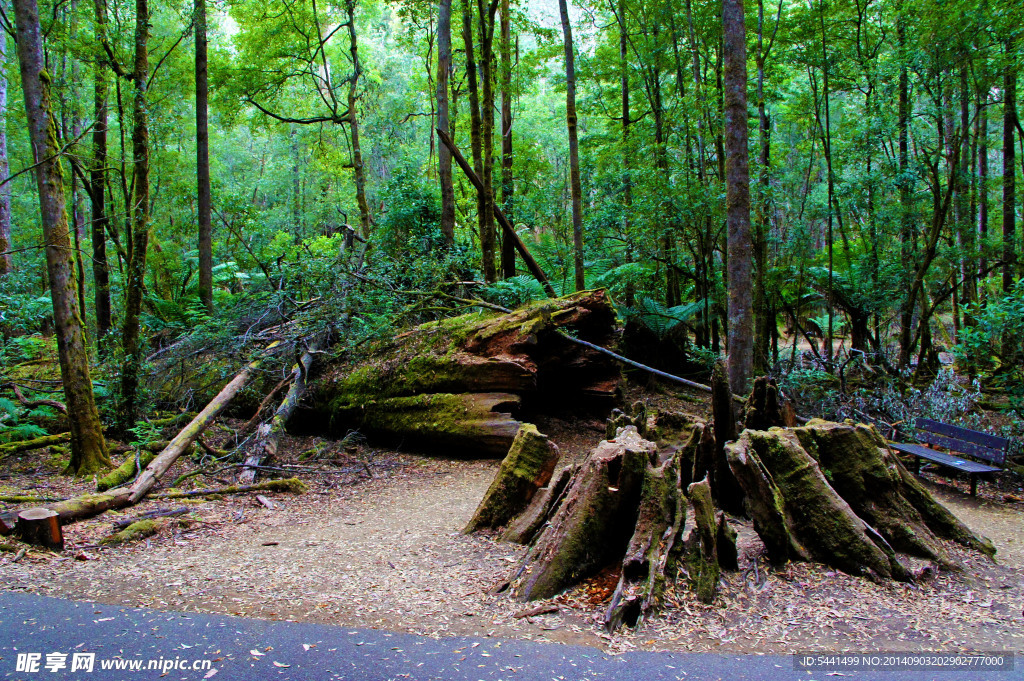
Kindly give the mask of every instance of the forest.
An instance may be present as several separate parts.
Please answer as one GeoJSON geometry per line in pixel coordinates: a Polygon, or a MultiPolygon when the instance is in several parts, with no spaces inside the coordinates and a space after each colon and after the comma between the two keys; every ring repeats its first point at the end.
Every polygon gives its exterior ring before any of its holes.
{"type": "MultiPolygon", "coordinates": [[[[409,523],[443,502],[430,524],[459,523],[432,546],[459,556],[479,550],[493,583],[481,587],[457,560],[454,581],[500,611],[508,597],[548,603],[503,617],[514,626],[571,606],[575,587],[594,598],[581,608],[609,631],[720,602],[790,580],[794,561],[868,579],[876,595],[912,609],[919,588],[968,606],[977,588],[1003,622],[964,636],[970,647],[1008,642],[1019,584],[997,591],[1024,563],[1000,512],[1020,513],[1024,430],[1024,131],[1018,115],[1017,80],[1024,63],[1024,11],[1015,0],[557,0],[216,0],[14,0],[0,3],[0,442],[0,529],[27,542],[0,547],[34,565],[65,559],[62,576],[110,551],[129,564],[133,541],[173,546],[251,531],[246,517],[326,512],[362,484],[373,491],[411,476],[409,523]],[[941,429],[938,446],[967,431],[989,463],[980,498],[916,465],[933,450],[888,443],[913,437],[922,417],[941,429]],[[107,511],[119,532],[100,539],[99,516],[107,511]],[[435,485],[423,469],[473,483],[435,485]],[[63,559],[36,552],[39,545],[67,551],[63,559]]],[[[799,587],[844,578],[806,566],[799,587]]],[[[392,558],[376,558],[359,579],[371,579],[392,558]]],[[[57,587],[29,566],[23,576],[57,587]]],[[[316,569],[342,569],[317,557],[316,569]]]]}

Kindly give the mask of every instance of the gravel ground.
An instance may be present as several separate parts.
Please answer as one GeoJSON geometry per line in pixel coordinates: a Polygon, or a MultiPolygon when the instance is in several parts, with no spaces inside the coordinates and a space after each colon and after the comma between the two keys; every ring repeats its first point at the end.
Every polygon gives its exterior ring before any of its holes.
{"type": "MultiPolygon", "coordinates": [[[[378,477],[344,485],[328,479],[314,482],[304,495],[267,494],[276,508],[269,510],[247,496],[191,502],[186,522],[174,521],[149,540],[121,548],[95,549],[96,538],[110,532],[112,514],[67,527],[68,548],[62,555],[32,551],[17,563],[1,558],[5,589],[128,605],[379,628],[431,635],[486,635],[599,645],[615,652],[636,649],[779,653],[812,650],[1024,650],[1024,554],[1020,545],[1022,511],[973,501],[952,490],[939,490],[939,497],[975,529],[990,536],[1000,549],[998,564],[951,546],[967,567],[962,573],[941,573],[923,584],[875,584],[815,565],[796,564],[771,572],[756,558],[760,547],[751,527],[738,522],[745,558],[741,571],[724,576],[721,596],[712,607],[699,604],[682,584],[669,589],[665,613],[636,630],[607,635],[597,623],[615,584],[615,575],[603,574],[555,600],[558,613],[519,618],[524,605],[487,591],[504,578],[522,555],[523,548],[460,533],[496,472],[498,462],[391,454],[377,457],[378,477]]],[[[148,502],[131,513],[153,509],[159,502],[148,502]]]]}

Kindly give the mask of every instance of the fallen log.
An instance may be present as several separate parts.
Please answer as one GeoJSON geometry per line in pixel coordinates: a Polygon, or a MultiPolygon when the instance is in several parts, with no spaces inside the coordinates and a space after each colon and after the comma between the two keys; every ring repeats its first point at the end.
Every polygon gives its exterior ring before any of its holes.
{"type": "Polygon", "coordinates": [[[245,465],[237,478],[239,483],[244,485],[254,483],[258,466],[265,461],[273,459],[277,452],[280,435],[284,432],[285,427],[305,393],[307,385],[307,376],[313,363],[314,357],[321,347],[320,339],[315,339],[308,346],[290,373],[290,388],[269,422],[258,426],[255,440],[247,449],[248,453],[245,459],[245,465]]]}
{"type": "Polygon", "coordinates": [[[563,329],[598,343],[610,343],[615,337],[615,308],[604,291],[585,291],[562,298],[538,302],[507,314],[476,313],[424,324],[377,346],[360,359],[330,364],[308,387],[306,400],[295,415],[296,420],[330,425],[335,433],[357,430],[393,441],[503,456],[508,450],[519,423],[507,416],[491,424],[492,428],[465,428],[459,409],[479,425],[493,418],[467,402],[488,401],[491,394],[504,404],[494,412],[564,410],[567,405],[607,407],[618,398],[619,370],[617,364],[602,354],[572,342],[557,332],[563,329]],[[486,441],[474,442],[477,431],[486,441]]]}
{"type": "MultiPolygon", "coordinates": [[[[180,455],[186,451],[248,382],[251,375],[262,362],[261,358],[250,363],[230,381],[204,409],[181,431],[172,439],[165,449],[150,462],[132,486],[128,499],[129,504],[136,504],[158,482],[180,455]]],[[[268,346],[268,351],[279,344],[275,342],[268,346]]]]}
{"type": "Polygon", "coordinates": [[[149,518],[135,521],[119,531],[100,540],[98,545],[105,546],[115,546],[130,542],[137,541],[144,539],[153,535],[160,531],[164,525],[164,521],[149,518]]]}
{"type": "Polygon", "coordinates": [[[275,491],[299,494],[307,492],[308,488],[300,479],[293,477],[292,478],[271,480],[251,485],[234,485],[217,488],[213,488],[185,491],[171,491],[150,495],[154,499],[175,499],[217,495],[228,495],[241,494],[256,491],[275,491]]]}
{"type": "Polygon", "coordinates": [[[176,516],[188,513],[191,509],[187,507],[179,507],[174,509],[159,509],[147,512],[134,517],[120,520],[113,522],[113,530],[120,531],[137,522],[143,520],[151,520],[157,518],[176,516]]]}
{"type": "Polygon", "coordinates": [[[53,445],[70,441],[71,436],[70,432],[37,437],[33,439],[7,443],[0,445],[0,457],[53,445]]]}

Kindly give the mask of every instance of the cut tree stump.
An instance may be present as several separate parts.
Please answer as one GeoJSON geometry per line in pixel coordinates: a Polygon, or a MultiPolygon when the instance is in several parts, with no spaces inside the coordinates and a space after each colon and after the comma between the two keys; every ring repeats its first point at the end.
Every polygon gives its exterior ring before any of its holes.
{"type": "Polygon", "coordinates": [[[19,512],[16,528],[16,533],[24,542],[60,551],[64,549],[64,542],[59,514],[46,508],[34,508],[19,512]]]}
{"type": "Polygon", "coordinates": [[[357,361],[335,361],[310,383],[305,401],[296,414],[296,420],[320,425],[328,422],[336,433],[356,429],[381,438],[472,453],[505,456],[519,425],[509,416],[481,430],[481,410],[464,401],[479,402],[499,395],[506,409],[493,409],[498,413],[522,407],[525,412],[551,411],[590,405],[608,409],[619,397],[619,366],[613,358],[563,337],[562,330],[602,346],[615,341],[616,311],[605,291],[585,291],[561,298],[534,303],[507,314],[475,313],[420,325],[375,347],[357,361]],[[467,416],[479,423],[466,434],[461,410],[468,407],[467,416]],[[473,439],[483,437],[482,447],[473,439]]]}
{"type": "Polygon", "coordinates": [[[990,555],[995,552],[989,541],[972,533],[932,498],[930,494],[913,479],[875,431],[869,426],[811,421],[806,427],[789,429],[773,428],[768,431],[745,430],[737,441],[727,446],[729,461],[746,494],[747,505],[771,561],[779,565],[789,559],[814,560],[856,575],[912,580],[914,571],[904,556],[909,555],[936,560],[945,566],[953,566],[936,538],[952,539],[990,555]]]}
{"type": "Polygon", "coordinates": [[[523,423],[519,428],[514,440],[496,476],[464,531],[468,534],[483,529],[495,529],[503,527],[526,509],[537,492],[550,481],[559,457],[558,447],[545,435],[540,433],[533,424],[523,423]]]}
{"type": "Polygon", "coordinates": [[[578,466],[572,465],[563,468],[553,475],[547,486],[537,491],[527,508],[511,521],[499,537],[501,541],[511,542],[525,545],[531,542],[551,515],[552,511],[560,502],[570,480],[577,470],[578,466]]]}
{"type": "Polygon", "coordinates": [[[549,598],[622,558],[636,526],[646,467],[654,462],[657,453],[655,444],[640,437],[635,427],[630,426],[621,430],[616,438],[599,444],[573,477],[562,501],[547,527],[538,536],[512,581],[512,593],[522,601],[549,598]]]}

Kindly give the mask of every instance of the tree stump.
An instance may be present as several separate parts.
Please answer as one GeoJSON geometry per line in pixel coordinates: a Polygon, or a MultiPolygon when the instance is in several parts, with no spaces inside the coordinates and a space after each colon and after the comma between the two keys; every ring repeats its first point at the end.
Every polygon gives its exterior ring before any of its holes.
{"type": "Polygon", "coordinates": [[[55,550],[63,550],[64,542],[60,520],[58,513],[47,508],[34,508],[22,511],[18,515],[16,533],[25,543],[41,546],[55,550]]]}
{"type": "Polygon", "coordinates": [[[468,534],[481,529],[503,527],[525,510],[539,489],[547,485],[551,478],[559,456],[558,448],[532,424],[522,423],[510,448],[496,476],[464,531],[468,534]]]}
{"type": "Polygon", "coordinates": [[[512,580],[512,593],[523,601],[549,598],[622,558],[636,525],[646,466],[654,462],[656,446],[639,436],[635,427],[630,426],[621,430],[616,439],[601,442],[573,477],[562,502],[547,527],[537,538],[512,580]]]}

